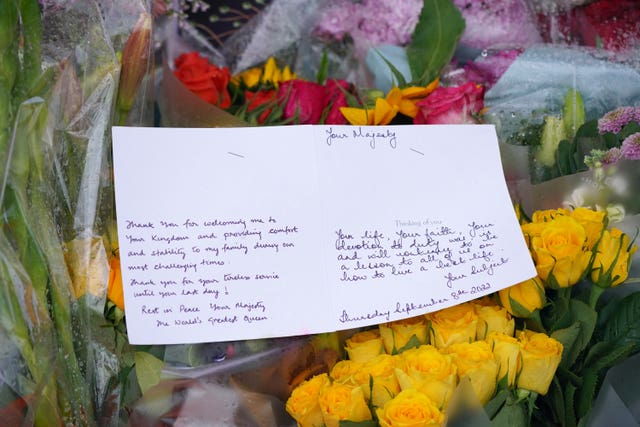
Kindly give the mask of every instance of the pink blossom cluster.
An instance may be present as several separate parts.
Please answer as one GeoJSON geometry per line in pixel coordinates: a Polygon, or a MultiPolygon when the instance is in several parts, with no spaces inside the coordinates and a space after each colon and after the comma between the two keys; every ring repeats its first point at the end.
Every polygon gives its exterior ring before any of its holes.
{"type": "Polygon", "coordinates": [[[423,4],[423,0],[363,0],[358,2],[351,0],[330,0],[320,14],[315,27],[315,33],[322,37],[337,40],[343,40],[348,34],[352,39],[357,50],[365,50],[370,47],[382,44],[404,45],[410,42],[413,31],[417,23],[423,4]]]}

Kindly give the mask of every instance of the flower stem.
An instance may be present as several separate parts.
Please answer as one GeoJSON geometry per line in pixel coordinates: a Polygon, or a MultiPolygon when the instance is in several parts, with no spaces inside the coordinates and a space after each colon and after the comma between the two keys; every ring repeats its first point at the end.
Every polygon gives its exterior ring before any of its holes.
{"type": "Polygon", "coordinates": [[[606,289],[596,285],[592,285],[590,289],[589,298],[589,306],[593,309],[595,310],[599,299],[602,294],[605,290],[606,289]]]}

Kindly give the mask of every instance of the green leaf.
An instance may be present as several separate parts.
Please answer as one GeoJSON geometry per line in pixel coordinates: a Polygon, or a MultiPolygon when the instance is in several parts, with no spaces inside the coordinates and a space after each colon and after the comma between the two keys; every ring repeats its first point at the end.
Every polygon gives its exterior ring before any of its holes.
{"type": "Polygon", "coordinates": [[[573,159],[573,155],[574,149],[573,144],[567,140],[563,140],[558,144],[557,154],[557,158],[556,162],[561,175],[568,175],[574,173],[575,168],[573,159]]]}
{"type": "Polygon", "coordinates": [[[424,4],[410,44],[407,48],[407,56],[413,80],[420,86],[425,86],[439,76],[446,65],[451,61],[459,40],[465,28],[465,22],[460,12],[451,0],[424,0],[424,4]]]}
{"type": "Polygon", "coordinates": [[[143,351],[136,351],[134,355],[135,361],[135,368],[136,374],[140,388],[143,394],[149,389],[160,382],[161,372],[164,365],[164,362],[151,354],[143,351]]]}
{"type": "Polygon", "coordinates": [[[394,64],[387,59],[377,50],[375,52],[379,55],[382,60],[386,63],[393,75],[396,80],[395,85],[399,87],[404,87],[408,85],[404,76],[394,65],[394,64]]]}
{"type": "Polygon", "coordinates": [[[578,343],[577,342],[578,349],[581,353],[585,349],[591,340],[596,326],[598,313],[588,305],[581,301],[580,300],[572,299],[569,305],[570,312],[573,320],[581,322],[581,332],[578,343]]]}
{"type": "Polygon", "coordinates": [[[419,340],[416,335],[412,335],[412,336],[404,346],[399,349],[394,349],[393,354],[398,354],[412,348],[416,348],[422,345],[422,344],[419,340]]]}
{"type": "Polygon", "coordinates": [[[576,387],[572,384],[568,384],[565,389],[564,397],[565,399],[565,419],[564,426],[569,427],[575,427],[577,422],[576,416],[574,411],[576,387]]]}
{"type": "Polygon", "coordinates": [[[324,84],[327,78],[328,74],[328,67],[329,63],[328,58],[327,51],[326,47],[323,51],[316,78],[316,82],[319,84],[324,84]]]}
{"type": "Polygon", "coordinates": [[[621,141],[625,139],[629,136],[635,133],[640,132],[640,123],[634,122],[630,122],[622,128],[620,132],[618,134],[618,139],[621,140],[621,141]]]}
{"type": "Polygon", "coordinates": [[[583,372],[583,383],[577,392],[576,407],[576,414],[579,419],[585,417],[591,409],[596,394],[596,390],[599,383],[599,377],[596,371],[588,369],[583,372]]]}
{"type": "Polygon", "coordinates": [[[608,322],[604,325],[603,336],[604,341],[614,343],[619,346],[628,344],[633,346],[635,351],[640,350],[640,292],[635,292],[622,299],[618,305],[618,309],[611,315],[608,322]]]}
{"type": "Polygon", "coordinates": [[[525,426],[529,425],[529,419],[526,406],[524,403],[517,403],[513,404],[505,404],[491,421],[491,427],[504,427],[525,426]]]}
{"type": "Polygon", "coordinates": [[[484,409],[488,417],[492,420],[505,404],[510,394],[509,390],[505,389],[502,389],[488,402],[484,405],[484,409]]]}
{"type": "Polygon", "coordinates": [[[579,338],[581,333],[582,327],[580,322],[576,322],[566,328],[556,330],[551,335],[551,337],[561,342],[563,346],[562,359],[560,365],[568,369],[578,357],[580,353],[578,349],[579,338]]]}

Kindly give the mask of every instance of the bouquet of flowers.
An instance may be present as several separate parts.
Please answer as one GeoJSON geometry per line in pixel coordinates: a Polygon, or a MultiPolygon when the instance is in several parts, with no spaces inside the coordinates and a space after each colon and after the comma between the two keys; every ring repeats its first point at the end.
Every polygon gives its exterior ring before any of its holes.
{"type": "MultiPolygon", "coordinates": [[[[572,179],[567,196],[541,185],[534,190],[509,182],[523,208],[517,210],[539,276],[486,298],[434,313],[365,330],[304,337],[181,346],[130,346],[127,340],[111,178],[110,125],[152,125],[153,53],[152,12],[165,13],[165,3],[117,0],[81,2],[10,0],[0,2],[0,162],[3,178],[0,193],[2,207],[0,317],[0,419],[12,425],[154,425],[186,418],[251,425],[396,425],[406,420],[434,424],[453,423],[471,411],[478,422],[574,425],[587,419],[607,368],[638,352],[638,293],[622,296],[614,291],[629,281],[630,262],[637,254],[633,231],[609,226],[638,209],[630,200],[637,168],[625,166],[637,159],[638,105],[634,98],[594,114],[599,99],[579,86],[563,84],[563,113],[548,110],[526,119],[519,139],[502,138],[527,149],[526,174],[557,188],[560,180],[594,175],[595,202],[572,179]],[[621,175],[628,184],[623,195],[615,194],[621,175]]],[[[367,125],[403,124],[494,123],[504,137],[511,108],[500,102],[517,98],[508,83],[514,74],[532,77],[516,68],[544,41],[564,40],[607,47],[628,59],[637,39],[617,36],[592,10],[613,5],[604,0],[566,10],[551,12],[546,1],[381,0],[275,1],[217,51],[199,43],[175,41],[175,34],[188,35],[183,26],[162,40],[166,46],[158,104],[162,126],[207,126],[288,125],[312,123],[367,125]],[[600,41],[588,39],[592,27],[599,28],[600,41]],[[539,32],[540,24],[559,33],[539,32]]],[[[610,66],[633,80],[636,74],[610,66]]],[[[635,28],[634,20],[624,20],[624,28],[635,28]]],[[[201,1],[179,2],[200,7],[201,1]]]]}
{"type": "Polygon", "coordinates": [[[528,425],[532,424],[573,425],[586,421],[604,373],[610,367],[640,350],[639,337],[626,332],[638,328],[636,312],[640,297],[638,293],[608,303],[605,310],[599,303],[604,291],[627,281],[632,256],[638,249],[631,237],[615,227],[608,227],[606,213],[584,208],[566,209],[538,210],[529,218],[521,217],[523,234],[527,242],[538,273],[536,277],[485,297],[421,316],[384,324],[354,334],[344,342],[348,358],[337,362],[329,372],[316,375],[294,389],[286,404],[287,410],[300,426],[396,426],[400,425],[433,426],[455,423],[463,415],[467,424],[489,419],[492,425],[528,425]],[[476,420],[460,408],[485,408],[476,420]]]}
{"type": "Polygon", "coordinates": [[[110,156],[110,123],[146,123],[149,99],[144,80],[150,71],[151,13],[142,2],[113,2],[103,7],[97,2],[18,1],[8,0],[0,3],[0,51],[3,57],[0,75],[0,135],[2,230],[0,237],[1,269],[0,308],[2,347],[0,359],[0,411],[3,422],[9,425],[116,425],[120,417],[122,389],[127,343],[113,328],[106,328],[105,307],[110,314],[106,296],[113,251],[117,248],[110,156]]]}

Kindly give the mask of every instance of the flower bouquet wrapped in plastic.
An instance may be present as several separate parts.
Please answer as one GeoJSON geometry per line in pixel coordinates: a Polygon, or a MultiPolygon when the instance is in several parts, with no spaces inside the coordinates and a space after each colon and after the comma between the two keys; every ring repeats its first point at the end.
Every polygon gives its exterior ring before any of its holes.
{"type": "Polygon", "coordinates": [[[151,63],[151,15],[144,2],[100,2],[16,1],[10,0],[0,3],[0,52],[2,56],[0,79],[0,150],[2,229],[0,236],[0,336],[2,340],[0,395],[0,416],[7,425],[118,425],[121,415],[126,417],[123,386],[127,371],[127,341],[105,318],[105,309],[112,310],[107,303],[107,285],[116,242],[111,169],[110,126],[113,122],[149,124],[149,94],[146,83],[151,63]]]}

